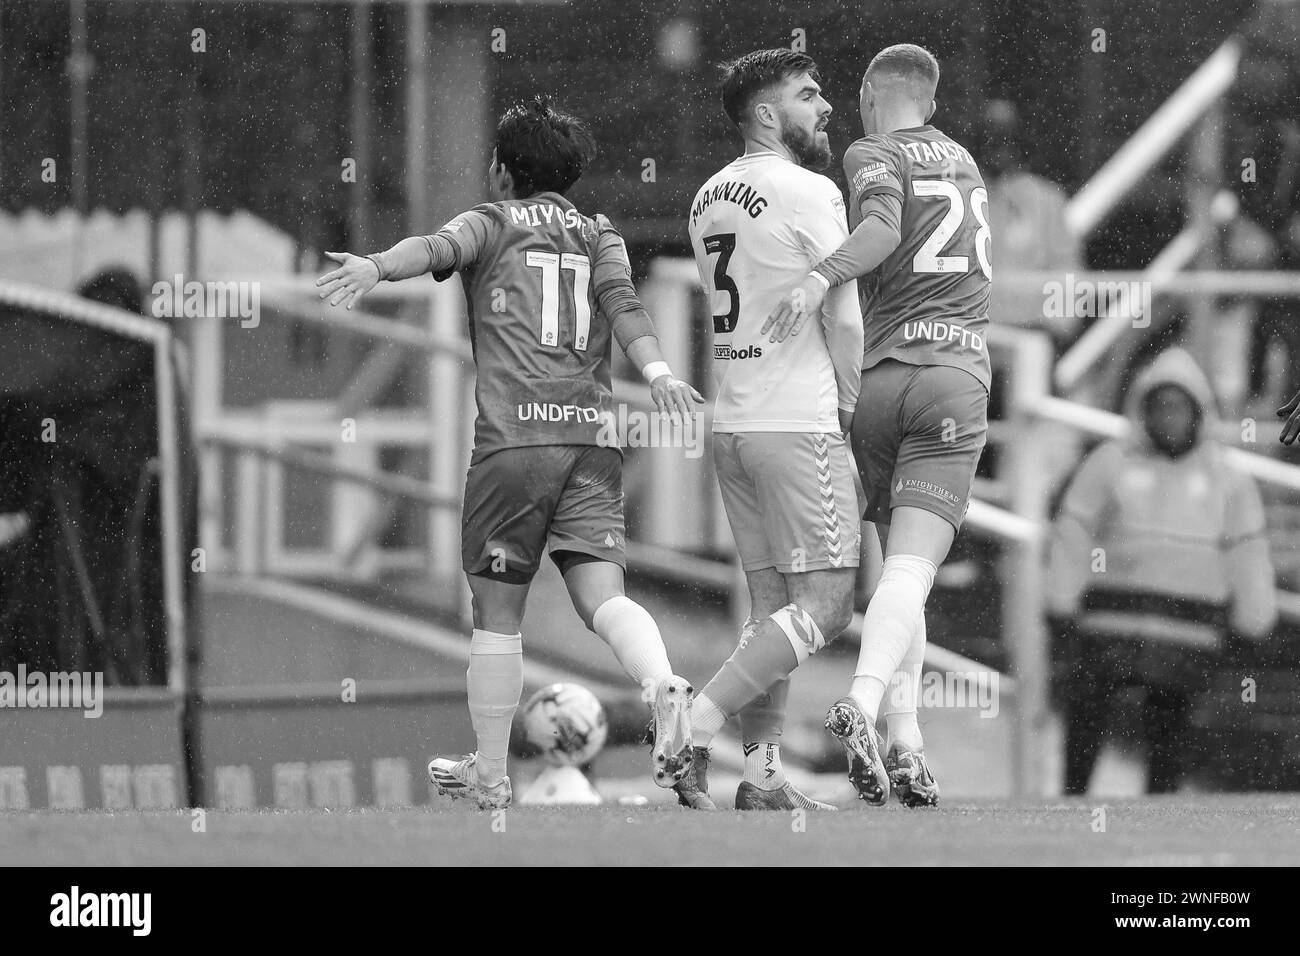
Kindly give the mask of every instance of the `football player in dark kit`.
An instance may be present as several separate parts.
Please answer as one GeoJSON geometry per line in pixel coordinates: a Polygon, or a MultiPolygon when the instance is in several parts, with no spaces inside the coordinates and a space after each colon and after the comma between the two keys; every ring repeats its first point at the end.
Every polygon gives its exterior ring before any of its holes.
{"type": "Polygon", "coordinates": [[[781,341],[819,311],[829,288],[860,277],[866,338],[861,386],[850,435],[865,493],[864,519],[875,524],[886,560],[866,613],[862,647],[850,694],[832,705],[825,725],[847,750],[850,780],[868,804],[884,804],[891,786],[907,806],[934,805],[939,792],[925,758],[915,711],[925,647],[924,607],[938,566],[944,560],[965,515],[976,467],[985,442],[991,373],[987,343],[991,269],[987,190],[971,153],[930,124],[940,71],[936,59],[919,45],[901,44],[883,49],[867,67],[859,94],[864,136],[848,149],[843,162],[850,189],[850,238],[780,302],[767,321],[772,338],[781,341]],[[884,712],[890,744],[883,760],[875,724],[884,712]]]}
{"type": "Polygon", "coordinates": [[[327,252],[340,267],[318,279],[322,298],[349,307],[381,280],[395,281],[430,273],[440,281],[460,272],[468,303],[470,335],[477,369],[475,443],[466,482],[461,555],[473,598],[474,627],[467,680],[469,705],[478,751],[461,759],[437,758],[429,764],[430,779],[444,795],[474,798],[482,809],[508,807],[512,795],[505,760],[511,724],[522,690],[521,622],[530,584],[546,548],[562,573],[576,610],[586,625],[608,643],[626,672],[641,685],[653,715],[655,782],[670,788],[690,763],[690,683],[672,672],[658,627],[647,611],[624,594],[625,547],[621,449],[610,446],[602,427],[612,417],[611,342],[615,339],[646,378],[659,413],[689,416],[703,397],[668,369],[651,322],[634,291],[625,243],[606,217],[583,215],[565,197],[594,154],[594,140],[582,123],[539,97],[508,109],[498,124],[489,178],[494,199],[456,216],[434,235],[406,238],[385,252],[364,257],[327,252]]]}

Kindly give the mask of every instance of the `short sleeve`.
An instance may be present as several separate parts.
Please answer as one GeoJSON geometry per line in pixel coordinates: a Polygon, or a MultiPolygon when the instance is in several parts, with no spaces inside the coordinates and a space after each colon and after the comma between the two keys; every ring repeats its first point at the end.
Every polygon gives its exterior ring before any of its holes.
{"type": "Polygon", "coordinates": [[[596,215],[595,220],[597,227],[597,234],[592,264],[592,275],[593,289],[598,293],[604,287],[612,283],[630,283],[631,271],[630,262],[624,241],[618,231],[604,215],[596,215]]]}
{"type": "Polygon", "coordinates": [[[843,165],[853,207],[859,210],[863,200],[879,193],[895,195],[901,200],[905,197],[904,186],[904,164],[898,149],[889,141],[876,137],[867,137],[853,143],[845,153],[843,165]]]}
{"type": "Polygon", "coordinates": [[[844,199],[832,180],[818,174],[810,174],[801,187],[791,220],[797,240],[815,264],[835,252],[849,235],[847,226],[844,199]]]}
{"type": "Polygon", "coordinates": [[[469,267],[475,264],[499,227],[499,218],[493,204],[483,204],[458,215],[446,223],[436,234],[450,242],[455,252],[455,261],[451,267],[434,271],[434,278],[438,281],[443,281],[455,272],[469,267]]]}

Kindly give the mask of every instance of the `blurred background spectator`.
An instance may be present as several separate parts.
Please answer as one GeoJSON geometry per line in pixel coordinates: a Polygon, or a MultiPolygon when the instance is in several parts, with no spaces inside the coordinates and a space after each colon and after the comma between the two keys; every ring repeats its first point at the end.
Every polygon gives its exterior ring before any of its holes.
{"type": "Polygon", "coordinates": [[[1193,695],[1207,686],[1229,633],[1262,640],[1275,624],[1276,602],[1260,497],[1252,480],[1225,461],[1221,447],[1211,437],[1215,403],[1206,378],[1187,353],[1175,348],[1165,352],[1137,378],[1128,398],[1129,438],[1103,443],[1085,459],[1068,488],[1053,530],[1048,573],[1048,612],[1068,621],[1059,676],[1066,721],[1066,793],[1084,794],[1120,690],[1130,686],[1146,688],[1140,727],[1110,727],[1111,732],[1123,738],[1145,737],[1149,753],[1147,783],[1151,793],[1176,790],[1190,762],[1187,739],[1193,695]]]}

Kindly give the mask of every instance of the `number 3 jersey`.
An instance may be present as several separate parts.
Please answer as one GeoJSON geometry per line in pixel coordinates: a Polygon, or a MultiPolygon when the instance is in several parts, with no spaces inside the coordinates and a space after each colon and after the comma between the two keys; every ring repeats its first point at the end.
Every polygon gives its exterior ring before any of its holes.
{"type": "Polygon", "coordinates": [[[692,205],[688,227],[696,262],[712,314],[714,370],[718,385],[713,424],[714,432],[798,432],[839,434],[838,408],[853,409],[860,383],[862,324],[855,283],[848,283],[828,293],[822,322],[810,320],[799,333],[773,344],[760,331],[774,307],[848,237],[843,200],[835,183],[768,150],[742,155],[713,176],[699,190],[692,205]]]}
{"type": "Polygon", "coordinates": [[[642,335],[655,334],[649,319],[636,300],[626,248],[619,234],[604,216],[586,217],[560,194],[546,192],[524,198],[483,204],[453,218],[437,234],[450,241],[455,253],[454,265],[433,272],[439,282],[460,271],[467,299],[470,337],[477,369],[475,441],[471,464],[503,448],[551,445],[605,445],[613,412],[611,381],[611,336],[623,347],[642,335]]]}
{"type": "Polygon", "coordinates": [[[968,371],[989,389],[991,376],[987,338],[991,273],[988,194],[971,153],[934,127],[927,125],[886,134],[871,134],[853,143],[844,156],[844,169],[850,192],[849,224],[854,228],[862,221],[862,201],[883,192],[901,199],[901,243],[873,274],[860,281],[863,311],[866,318],[863,370],[889,358],[916,365],[948,365],[968,371]]]}

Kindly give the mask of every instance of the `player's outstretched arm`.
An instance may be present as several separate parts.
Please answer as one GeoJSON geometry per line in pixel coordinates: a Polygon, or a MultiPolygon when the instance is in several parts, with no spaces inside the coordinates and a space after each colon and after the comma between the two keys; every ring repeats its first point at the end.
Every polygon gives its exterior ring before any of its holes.
{"type": "Polygon", "coordinates": [[[448,242],[443,257],[436,256],[437,246],[431,242],[429,237],[408,237],[384,252],[362,257],[346,253],[325,252],[326,257],[340,264],[339,268],[325,274],[317,280],[316,285],[321,289],[320,298],[329,300],[331,307],[346,302],[349,310],[381,280],[396,281],[421,275],[436,269],[441,258],[445,258],[449,267],[454,261],[454,253],[448,242]]]}
{"type": "Polygon", "coordinates": [[[1279,437],[1280,441],[1285,444],[1292,444],[1300,434],[1300,391],[1275,413],[1278,417],[1286,419],[1279,437]]]}
{"type": "Polygon", "coordinates": [[[407,237],[384,252],[361,257],[345,253],[326,252],[326,256],[340,264],[340,268],[321,276],[315,284],[321,288],[320,297],[333,306],[345,302],[349,310],[381,280],[396,281],[431,273],[440,281],[475,262],[494,231],[494,222],[479,208],[458,215],[434,235],[407,237]]]}
{"type": "Polygon", "coordinates": [[[866,198],[862,204],[863,220],[839,249],[821,263],[794,289],[777,304],[760,330],[760,334],[768,334],[770,342],[779,342],[799,332],[810,316],[818,314],[830,289],[865,275],[877,268],[900,244],[901,201],[891,194],[877,193],[866,198]]]}

